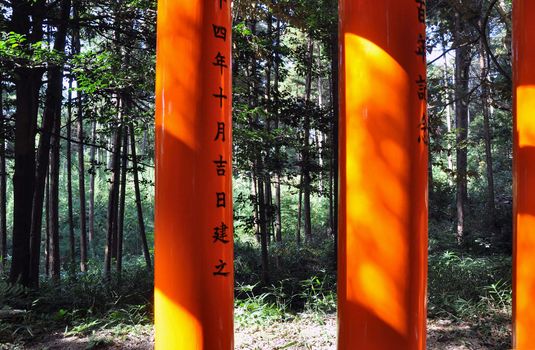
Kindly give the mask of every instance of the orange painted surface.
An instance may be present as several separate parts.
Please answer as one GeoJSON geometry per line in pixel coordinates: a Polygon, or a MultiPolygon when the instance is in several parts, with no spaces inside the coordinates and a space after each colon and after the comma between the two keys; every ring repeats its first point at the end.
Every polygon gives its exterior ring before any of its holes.
{"type": "Polygon", "coordinates": [[[231,29],[230,0],[189,0],[185,1],[158,0],[158,19],[156,105],[156,179],[155,228],[155,349],[186,349],[228,350],[233,348],[233,270],[231,160],[231,29]]]}
{"type": "Polygon", "coordinates": [[[535,12],[535,2],[531,0],[517,0],[513,2],[514,8],[513,12],[514,24],[513,32],[514,38],[513,68],[514,72],[514,144],[513,187],[514,205],[513,302],[513,340],[514,348],[520,350],[535,349],[535,309],[533,305],[535,298],[535,168],[535,48],[535,22],[532,17],[535,12]]]}
{"type": "Polygon", "coordinates": [[[415,0],[340,0],[340,38],[341,42],[340,91],[340,168],[338,314],[339,320],[338,349],[425,349],[426,325],[427,225],[427,168],[428,140],[426,106],[426,97],[425,70],[424,44],[425,30],[425,7],[419,8],[415,0]]]}

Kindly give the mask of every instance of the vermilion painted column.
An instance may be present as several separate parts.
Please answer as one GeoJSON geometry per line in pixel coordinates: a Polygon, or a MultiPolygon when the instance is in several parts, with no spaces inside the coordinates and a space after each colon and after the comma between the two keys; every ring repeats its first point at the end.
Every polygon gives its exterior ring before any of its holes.
{"type": "Polygon", "coordinates": [[[230,0],[158,0],[158,13],[156,121],[155,277],[155,349],[186,349],[229,350],[233,348],[233,268],[231,168],[231,28],[230,0]]]}
{"type": "Polygon", "coordinates": [[[338,349],[397,349],[425,349],[426,326],[427,222],[427,151],[428,138],[426,104],[425,35],[425,2],[412,0],[340,0],[340,39],[341,51],[340,84],[340,169],[338,306],[339,328],[338,349]]]}
{"type": "Polygon", "coordinates": [[[514,125],[514,159],[513,174],[514,218],[513,317],[513,339],[514,349],[525,350],[535,348],[535,309],[533,305],[535,298],[535,44],[535,22],[532,18],[535,14],[535,2],[531,0],[514,0],[513,5],[513,12],[514,26],[513,31],[514,107],[515,112],[514,125]]]}

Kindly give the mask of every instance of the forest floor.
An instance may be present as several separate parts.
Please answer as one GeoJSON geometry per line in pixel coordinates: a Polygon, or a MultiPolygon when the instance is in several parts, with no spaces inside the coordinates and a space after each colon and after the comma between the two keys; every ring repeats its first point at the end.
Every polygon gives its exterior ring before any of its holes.
{"type": "MultiPolygon", "coordinates": [[[[321,315],[304,313],[282,322],[274,322],[270,324],[250,324],[236,327],[235,340],[236,344],[235,349],[244,350],[270,350],[295,349],[334,350],[336,346],[336,314],[321,315]]],[[[152,324],[125,327],[115,326],[110,328],[93,331],[89,335],[83,334],[71,335],[67,332],[60,330],[46,334],[42,334],[27,342],[16,344],[0,344],[0,349],[30,349],[34,350],[57,349],[71,349],[75,350],[90,349],[152,349],[154,337],[152,324]]],[[[480,326],[473,324],[442,319],[436,319],[428,321],[427,349],[451,350],[478,349],[505,349],[509,336],[509,330],[507,325],[498,325],[501,332],[489,334],[480,330],[480,326]]]]}

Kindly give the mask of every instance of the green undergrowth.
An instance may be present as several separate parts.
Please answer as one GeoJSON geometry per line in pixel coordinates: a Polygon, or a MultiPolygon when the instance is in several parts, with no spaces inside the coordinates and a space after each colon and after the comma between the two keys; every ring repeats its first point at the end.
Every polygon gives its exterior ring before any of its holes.
{"type": "MultiPolygon", "coordinates": [[[[107,281],[102,278],[102,271],[94,264],[86,274],[65,274],[60,284],[43,281],[38,292],[0,282],[0,309],[13,313],[10,317],[0,319],[0,340],[12,344],[34,343],[53,334],[64,336],[89,337],[95,345],[133,334],[149,335],[153,320],[153,275],[138,259],[126,262],[120,278],[115,275],[107,281]]],[[[270,258],[273,263],[268,283],[261,283],[258,274],[260,264],[256,248],[251,244],[237,245],[235,303],[235,321],[237,327],[263,326],[292,320],[305,314],[321,321],[325,315],[336,313],[336,278],[335,267],[332,263],[332,242],[298,246],[290,243],[282,247],[274,247],[270,258]]],[[[428,288],[428,316],[433,319],[448,319],[454,322],[466,323],[483,338],[507,348],[510,334],[511,296],[511,258],[505,255],[481,255],[462,253],[458,251],[433,249],[429,255],[428,288]]]]}
{"type": "MultiPolygon", "coordinates": [[[[103,279],[102,270],[93,265],[86,274],[65,274],[59,284],[43,280],[38,291],[26,289],[8,284],[2,280],[0,284],[0,301],[4,316],[0,320],[0,339],[7,344],[21,344],[37,342],[44,338],[50,338],[54,333],[58,336],[91,336],[104,330],[116,338],[135,332],[141,332],[152,324],[152,316],[153,274],[137,260],[125,262],[121,276],[115,275],[108,280],[103,279]]],[[[96,344],[103,340],[95,339],[96,344]]]]}
{"type": "Polygon", "coordinates": [[[270,251],[270,259],[271,263],[268,282],[260,282],[261,263],[259,259],[258,248],[255,242],[245,242],[237,241],[235,246],[236,254],[235,269],[236,273],[235,318],[238,327],[250,324],[265,324],[294,318],[298,314],[304,312],[315,314],[320,318],[323,314],[336,312],[336,274],[334,260],[333,239],[326,239],[299,245],[291,241],[280,244],[272,243],[270,251]]]}
{"type": "Polygon", "coordinates": [[[430,315],[439,317],[444,316],[466,319],[475,316],[479,316],[487,312],[507,312],[511,306],[511,258],[499,255],[495,256],[464,256],[451,251],[429,255],[429,280],[428,284],[429,306],[430,315]]]}
{"type": "Polygon", "coordinates": [[[501,349],[510,348],[511,330],[511,308],[512,302],[511,279],[511,257],[502,255],[471,256],[449,251],[432,253],[429,257],[428,295],[428,317],[438,319],[450,319],[458,323],[468,324],[473,332],[477,334],[482,343],[493,349],[501,349]]]}

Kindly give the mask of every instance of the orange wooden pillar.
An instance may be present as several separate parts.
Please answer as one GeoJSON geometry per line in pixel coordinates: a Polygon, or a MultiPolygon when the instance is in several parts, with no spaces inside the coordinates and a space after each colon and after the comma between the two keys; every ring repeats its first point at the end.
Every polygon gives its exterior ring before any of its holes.
{"type": "Polygon", "coordinates": [[[514,142],[513,187],[514,205],[513,306],[513,348],[520,350],[535,349],[535,310],[534,306],[535,294],[535,44],[535,22],[532,17],[535,13],[535,2],[531,0],[514,0],[513,5],[513,18],[514,24],[513,33],[514,109],[514,142]]]}
{"type": "Polygon", "coordinates": [[[229,350],[233,348],[233,258],[231,166],[231,27],[230,0],[158,0],[157,49],[156,116],[155,281],[155,349],[186,349],[229,350]]]}
{"type": "Polygon", "coordinates": [[[338,349],[390,350],[395,349],[425,349],[426,327],[427,221],[427,171],[428,137],[426,103],[425,34],[425,2],[412,0],[340,0],[340,43],[341,47],[340,86],[340,167],[338,306],[339,327],[338,338],[338,349]]]}

